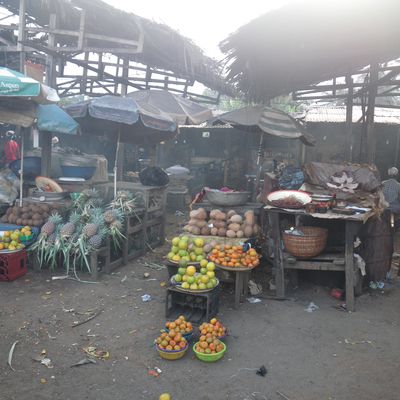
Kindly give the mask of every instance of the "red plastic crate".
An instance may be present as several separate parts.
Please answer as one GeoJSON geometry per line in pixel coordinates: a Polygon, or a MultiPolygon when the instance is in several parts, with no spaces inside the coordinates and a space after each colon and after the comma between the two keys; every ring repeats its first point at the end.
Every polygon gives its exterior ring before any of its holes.
{"type": "Polygon", "coordinates": [[[26,274],[27,272],[27,255],[25,249],[15,253],[4,254],[0,254],[0,281],[12,281],[26,274]]]}

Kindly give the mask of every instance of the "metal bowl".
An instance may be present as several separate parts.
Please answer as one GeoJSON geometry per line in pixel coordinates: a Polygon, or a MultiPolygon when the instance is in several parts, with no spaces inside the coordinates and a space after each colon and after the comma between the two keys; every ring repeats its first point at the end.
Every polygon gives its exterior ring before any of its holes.
{"type": "Polygon", "coordinates": [[[213,189],[206,189],[206,199],[211,203],[215,205],[222,206],[238,206],[247,203],[250,193],[251,192],[224,192],[219,190],[213,189]]]}

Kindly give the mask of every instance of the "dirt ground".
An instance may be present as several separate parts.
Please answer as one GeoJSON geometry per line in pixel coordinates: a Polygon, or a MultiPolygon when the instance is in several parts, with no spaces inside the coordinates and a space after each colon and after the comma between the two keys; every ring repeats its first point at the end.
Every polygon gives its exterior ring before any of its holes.
{"type": "MultiPolygon", "coordinates": [[[[160,271],[143,266],[144,257],[101,279],[100,283],[92,284],[68,280],[51,280],[53,274],[31,272],[13,283],[0,283],[0,367],[1,379],[0,400],[32,400],[36,399],[157,400],[161,393],[169,392],[174,400],[282,400],[322,400],[375,399],[396,400],[400,398],[400,387],[398,372],[400,368],[399,314],[400,290],[396,285],[383,291],[367,293],[357,299],[355,313],[350,314],[335,308],[339,301],[328,296],[328,289],[305,283],[290,293],[291,300],[285,301],[263,300],[256,304],[244,303],[239,310],[232,310],[232,286],[223,286],[219,317],[229,329],[230,335],[227,339],[228,350],[223,359],[216,364],[206,364],[195,359],[191,351],[180,361],[167,361],[160,359],[152,344],[165,322],[165,288],[159,285],[167,280],[166,268],[160,271]],[[110,359],[78,367],[71,366],[86,357],[81,348],[90,345],[109,351],[110,359]],[[51,369],[33,360],[44,350],[54,365],[51,369]],[[75,322],[85,320],[89,310],[101,310],[101,314],[83,325],[72,327],[75,322]],[[14,341],[18,341],[12,361],[14,372],[6,365],[9,351],[14,341]],[[310,314],[304,310],[312,300],[320,308],[310,314]],[[268,371],[265,377],[258,376],[254,371],[264,364],[268,371]],[[156,367],[163,370],[159,377],[149,376],[148,371],[156,367]],[[151,294],[151,302],[142,302],[142,294],[151,294]],[[151,273],[149,278],[143,277],[145,272],[151,273]]],[[[159,263],[166,248],[160,248],[145,258],[159,263]]],[[[259,269],[256,280],[266,281],[268,269],[259,269]]]]}

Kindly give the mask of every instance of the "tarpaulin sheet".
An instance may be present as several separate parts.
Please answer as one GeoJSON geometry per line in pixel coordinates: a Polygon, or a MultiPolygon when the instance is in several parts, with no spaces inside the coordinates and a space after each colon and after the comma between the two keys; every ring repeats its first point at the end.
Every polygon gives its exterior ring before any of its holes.
{"type": "Polygon", "coordinates": [[[275,136],[288,139],[299,139],[308,145],[315,145],[315,140],[311,134],[307,133],[301,128],[299,123],[293,118],[287,114],[279,110],[264,106],[248,106],[240,109],[225,113],[217,117],[213,123],[216,124],[221,122],[236,125],[239,127],[247,127],[257,129],[262,132],[275,136]]]}
{"type": "Polygon", "coordinates": [[[129,97],[135,99],[142,113],[146,114],[147,110],[151,110],[151,107],[161,111],[171,117],[176,124],[181,125],[199,124],[204,122],[213,117],[211,110],[204,106],[178,95],[172,93],[166,90],[140,90],[129,93],[129,97]]]}
{"type": "Polygon", "coordinates": [[[375,166],[351,164],[348,165],[323,163],[315,162],[311,162],[304,165],[305,181],[308,183],[317,186],[328,188],[327,183],[330,182],[333,175],[340,175],[344,172],[348,173],[354,178],[354,182],[359,184],[357,190],[361,190],[367,192],[373,192],[379,188],[381,184],[380,176],[379,172],[375,166]]]}
{"type": "Polygon", "coordinates": [[[65,109],[70,116],[78,120],[84,132],[100,135],[107,134],[117,137],[119,133],[122,142],[144,143],[142,142],[156,142],[169,139],[176,133],[177,125],[173,119],[161,111],[152,106],[140,107],[133,98],[108,95],[71,105],[66,106],[65,109]]]}
{"type": "Polygon", "coordinates": [[[45,131],[60,134],[77,134],[79,126],[77,122],[58,106],[56,105],[38,105],[37,110],[37,126],[40,131],[45,131]]]}

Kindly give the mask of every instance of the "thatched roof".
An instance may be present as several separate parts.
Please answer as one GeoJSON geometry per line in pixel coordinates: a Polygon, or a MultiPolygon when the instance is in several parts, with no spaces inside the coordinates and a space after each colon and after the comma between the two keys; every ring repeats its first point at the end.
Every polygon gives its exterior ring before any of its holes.
{"type": "MultiPolygon", "coordinates": [[[[164,24],[160,24],[113,7],[101,0],[26,0],[27,16],[40,26],[47,26],[49,22],[49,17],[52,12],[57,14],[59,29],[78,30],[80,21],[80,12],[78,8],[86,10],[86,28],[89,33],[107,35],[124,39],[137,39],[139,35],[139,25],[144,32],[144,44],[142,54],[128,56],[130,59],[152,67],[174,72],[184,78],[196,80],[208,87],[226,94],[232,95],[232,91],[220,76],[220,67],[216,61],[204,55],[201,49],[190,40],[184,37],[174,30],[164,24]]],[[[19,0],[0,0],[0,5],[17,14],[19,9],[19,0]]],[[[98,42],[92,40],[94,46],[99,46],[98,42]]]]}
{"type": "Polygon", "coordinates": [[[333,1],[309,0],[302,0],[269,12],[247,24],[231,35],[220,44],[221,50],[227,54],[228,79],[236,85],[251,100],[262,101],[300,89],[306,85],[316,83],[357,70],[373,62],[385,62],[400,57],[400,25],[397,20],[400,13],[400,0],[337,0],[333,1]]]}

